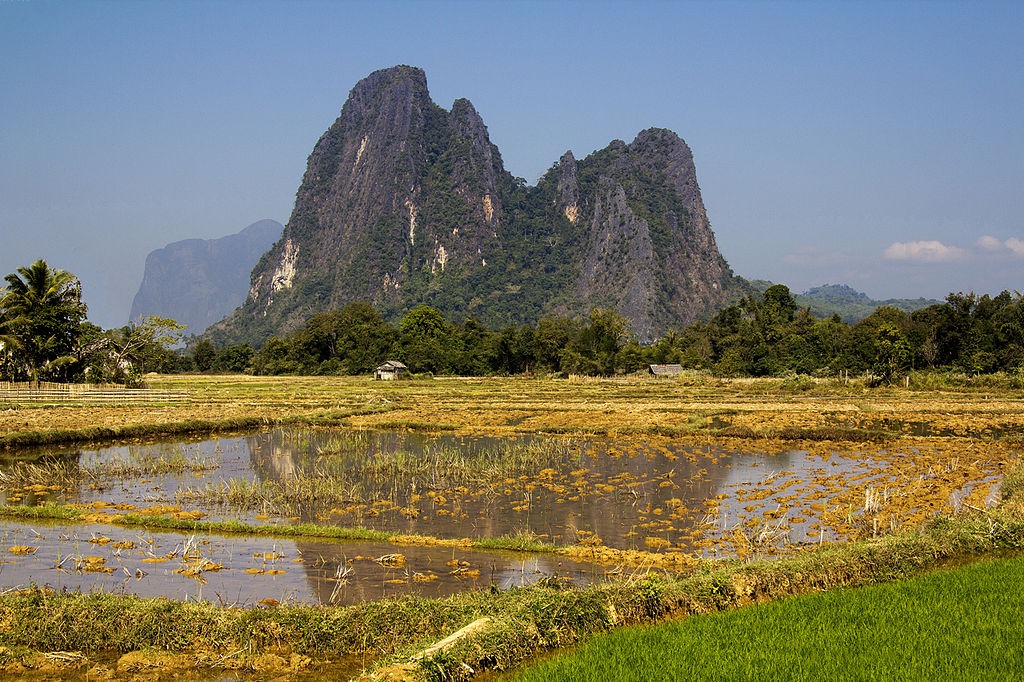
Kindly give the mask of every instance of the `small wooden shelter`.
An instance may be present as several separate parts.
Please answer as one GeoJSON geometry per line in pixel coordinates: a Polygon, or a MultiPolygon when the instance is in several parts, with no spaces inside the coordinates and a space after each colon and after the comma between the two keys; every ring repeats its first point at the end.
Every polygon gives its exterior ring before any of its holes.
{"type": "Polygon", "coordinates": [[[381,380],[390,381],[395,380],[408,373],[408,369],[406,365],[399,361],[389,360],[376,368],[374,376],[375,380],[381,380]]]}
{"type": "Polygon", "coordinates": [[[650,374],[657,376],[675,376],[683,372],[682,366],[678,364],[652,364],[648,366],[650,374]]]}

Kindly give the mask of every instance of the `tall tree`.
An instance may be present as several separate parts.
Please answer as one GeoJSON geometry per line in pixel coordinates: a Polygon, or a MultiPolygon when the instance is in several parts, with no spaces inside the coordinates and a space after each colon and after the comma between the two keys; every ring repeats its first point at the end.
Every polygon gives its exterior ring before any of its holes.
{"type": "Polygon", "coordinates": [[[185,326],[172,319],[155,316],[149,316],[120,329],[109,330],[90,343],[83,344],[91,350],[92,360],[86,370],[88,380],[137,385],[141,385],[145,372],[174,370],[178,358],[171,349],[180,342],[185,326]]]}
{"type": "Polygon", "coordinates": [[[421,304],[408,312],[400,322],[400,343],[405,362],[411,371],[440,373],[449,371],[454,332],[452,327],[437,308],[421,304]]]}
{"type": "Polygon", "coordinates": [[[582,327],[578,335],[569,344],[564,360],[568,362],[570,371],[608,376],[613,375],[618,368],[617,361],[620,350],[633,339],[628,320],[613,309],[595,308],[590,312],[589,322],[582,327]]]}
{"type": "Polygon", "coordinates": [[[86,306],[81,299],[81,286],[77,277],[66,271],[49,267],[45,261],[40,259],[28,266],[19,267],[16,272],[4,276],[7,285],[0,300],[0,333],[5,337],[4,346],[11,359],[10,367],[15,378],[26,377],[37,383],[42,379],[66,379],[76,358],[74,353],[81,331],[81,325],[86,316],[86,306]]]}

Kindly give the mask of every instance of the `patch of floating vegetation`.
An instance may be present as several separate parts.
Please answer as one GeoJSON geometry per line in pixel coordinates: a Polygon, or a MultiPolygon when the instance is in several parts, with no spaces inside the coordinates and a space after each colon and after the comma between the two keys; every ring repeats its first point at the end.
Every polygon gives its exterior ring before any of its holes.
{"type": "MultiPolygon", "coordinates": [[[[393,432],[277,429],[256,435],[186,455],[166,445],[156,458],[143,449],[130,451],[131,467],[116,458],[88,460],[76,472],[99,470],[143,478],[160,469],[203,475],[229,454],[256,473],[240,476],[237,463],[218,481],[207,475],[200,487],[190,475],[162,496],[176,518],[138,523],[249,521],[283,537],[307,524],[325,529],[342,527],[349,538],[372,532],[438,538],[526,538],[555,547],[588,546],[580,540],[598,537],[608,550],[591,554],[593,562],[617,552],[664,555],[658,562],[679,566],[681,555],[770,557],[811,544],[850,539],[917,526],[936,514],[965,506],[986,507],[1014,446],[1005,442],[968,443],[938,439],[890,441],[881,445],[808,441],[798,450],[791,441],[764,439],[695,440],[649,436],[608,439],[565,437],[474,438],[393,432]]],[[[159,505],[104,499],[102,487],[90,493],[97,503],[135,509],[159,509],[159,505]]],[[[56,480],[45,468],[34,475],[39,479],[56,480]]],[[[121,523],[135,523],[130,513],[121,523]]],[[[45,491],[36,500],[50,499],[45,491]]]]}

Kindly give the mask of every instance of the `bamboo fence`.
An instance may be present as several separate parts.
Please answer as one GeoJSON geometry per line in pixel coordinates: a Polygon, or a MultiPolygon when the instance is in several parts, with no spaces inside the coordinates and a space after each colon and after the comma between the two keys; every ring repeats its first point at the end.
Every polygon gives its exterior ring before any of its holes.
{"type": "Polygon", "coordinates": [[[190,397],[186,390],[157,390],[146,388],[131,388],[119,385],[75,384],[66,384],[41,382],[37,385],[29,382],[0,382],[0,403],[63,404],[121,404],[125,405],[158,403],[165,404],[175,404],[187,402],[190,397]]]}

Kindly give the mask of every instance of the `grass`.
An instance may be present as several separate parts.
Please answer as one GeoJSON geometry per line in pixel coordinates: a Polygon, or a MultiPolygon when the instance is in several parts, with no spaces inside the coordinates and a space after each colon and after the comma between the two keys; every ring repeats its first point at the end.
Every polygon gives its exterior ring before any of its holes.
{"type": "MultiPolygon", "coordinates": [[[[503,436],[531,433],[666,435],[704,443],[725,434],[756,439],[763,450],[771,437],[810,442],[793,447],[833,449],[833,440],[885,440],[887,449],[897,437],[902,460],[920,459],[935,472],[909,477],[908,498],[935,485],[937,476],[949,474],[931,454],[911,454],[941,441],[943,460],[958,459],[954,479],[976,463],[1014,459],[1024,422],[1024,401],[1019,392],[996,382],[949,389],[945,382],[910,391],[895,387],[868,390],[862,385],[821,381],[723,380],[696,376],[660,381],[627,378],[568,381],[517,379],[451,379],[383,385],[358,378],[157,377],[151,384],[191,391],[191,404],[165,407],[24,407],[0,411],[0,449],[35,444],[227,431],[278,424],[343,425],[355,430],[393,427],[503,436]],[[908,426],[925,423],[937,437],[918,441],[908,426]]],[[[198,662],[260,656],[272,652],[330,659],[360,655],[364,663],[400,661],[482,616],[491,616],[494,625],[432,658],[414,674],[451,679],[465,677],[465,668],[511,669],[548,650],[572,645],[612,628],[718,611],[794,595],[905,579],[948,558],[958,559],[1024,548],[1024,506],[1020,468],[1008,477],[1002,509],[933,520],[921,529],[837,545],[825,544],[773,562],[702,562],[681,577],[626,568],[622,578],[584,589],[570,589],[553,582],[505,592],[473,592],[446,599],[412,598],[340,608],[290,606],[246,609],[98,594],[60,594],[38,589],[0,595],[0,666],[7,666],[11,651],[80,652],[92,658],[104,652],[168,651],[193,653],[198,662]]],[[[119,516],[120,523],[190,532],[232,532],[323,537],[352,530],[327,530],[325,526],[224,524],[134,513],[119,516]]],[[[0,509],[10,517],[85,521],[86,510],[60,506],[0,509]]],[[[866,502],[864,490],[855,500],[838,491],[830,506],[846,514],[866,502]]],[[[864,626],[868,638],[880,650],[901,634],[864,626]]],[[[529,537],[509,537],[507,547],[529,548],[529,537]]],[[[779,642],[761,639],[756,646],[771,655],[779,642]]],[[[921,516],[933,517],[938,509],[921,506],[921,516]]],[[[941,501],[949,497],[948,490],[937,488],[941,501]]]]}
{"type": "Polygon", "coordinates": [[[64,505],[49,504],[36,506],[14,505],[0,505],[0,517],[27,520],[77,522],[82,521],[84,512],[81,508],[64,505]]]}
{"type": "Polygon", "coordinates": [[[528,532],[515,533],[493,538],[480,538],[473,543],[475,548],[486,550],[507,550],[527,552],[553,552],[557,549],[554,544],[543,540],[528,532]]]}
{"type": "Polygon", "coordinates": [[[102,440],[219,432],[279,425],[342,425],[357,428],[385,428],[507,435],[519,433],[711,435],[798,439],[888,440],[908,433],[906,424],[929,422],[938,430],[989,438],[1018,438],[1024,423],[1024,401],[1012,381],[914,381],[910,390],[899,387],[868,388],[859,381],[767,379],[718,379],[700,376],[658,380],[630,377],[577,381],[519,378],[444,378],[421,382],[373,382],[364,377],[263,377],[257,376],[153,376],[146,380],[155,388],[189,391],[191,402],[173,406],[78,406],[44,407],[24,406],[0,411],[0,449],[102,440]],[[871,420],[883,415],[890,425],[882,430],[871,420]],[[978,432],[979,427],[990,429],[987,435],[978,432]],[[700,415],[722,415],[714,420],[700,415]]]}
{"type": "Polygon", "coordinates": [[[191,534],[228,534],[266,537],[369,542],[389,542],[402,545],[431,545],[448,544],[484,550],[501,550],[527,552],[553,552],[558,549],[554,545],[526,532],[490,538],[447,540],[434,537],[353,527],[307,523],[281,524],[248,524],[237,520],[217,521],[206,521],[190,518],[187,513],[179,518],[174,515],[178,508],[160,509],[160,513],[132,512],[121,514],[96,514],[85,508],[73,505],[48,504],[38,506],[0,505],[0,518],[71,523],[108,523],[122,527],[161,531],[178,531],[191,534]]]}
{"type": "Polygon", "coordinates": [[[209,403],[182,407],[174,407],[159,411],[137,407],[82,407],[70,406],[14,409],[9,414],[32,416],[35,428],[23,430],[0,429],[0,449],[8,449],[120,441],[186,435],[225,433],[257,429],[273,425],[299,425],[330,426],[345,425],[354,416],[374,413],[388,409],[373,406],[342,410],[326,410],[308,407],[300,410],[259,409],[250,407],[248,416],[236,413],[247,406],[245,402],[231,406],[215,402],[208,397],[209,403]],[[62,421],[70,425],[66,428],[61,427],[62,421]],[[127,423],[126,415],[135,423],[127,423]]]}
{"type": "Polygon", "coordinates": [[[76,489],[86,484],[95,485],[104,480],[117,479],[121,480],[187,472],[201,472],[215,469],[220,465],[214,460],[186,456],[179,449],[169,455],[151,456],[131,456],[127,458],[119,458],[86,466],[70,460],[15,461],[8,465],[0,468],[0,491],[6,492],[7,502],[17,502],[32,490],[38,496],[76,489]]]}
{"type": "MultiPolygon", "coordinates": [[[[146,651],[195,652],[198,661],[242,651],[249,660],[270,652],[313,657],[317,660],[362,656],[365,664],[409,660],[410,655],[485,615],[493,620],[490,627],[453,645],[411,672],[419,678],[465,679],[467,668],[507,670],[519,666],[540,652],[573,645],[614,627],[657,622],[668,618],[725,611],[732,607],[829,589],[874,584],[909,578],[942,558],[966,558],[983,553],[1024,547],[1024,523],[992,512],[937,522],[922,532],[897,534],[871,541],[829,546],[786,559],[750,564],[708,562],[690,574],[676,578],[656,573],[642,573],[576,590],[552,582],[504,591],[478,590],[441,599],[413,597],[340,607],[282,605],[274,608],[239,608],[102,594],[65,593],[36,588],[0,595],[0,641],[10,650],[79,652],[88,659],[104,652],[146,651]]],[[[900,637],[900,629],[875,631],[872,620],[860,620],[854,628],[876,653],[900,637]]],[[[966,588],[952,594],[940,607],[966,600],[982,579],[969,576],[966,588]]],[[[758,642],[757,648],[772,658],[781,638],[776,631],[758,642]]],[[[855,591],[843,590],[827,597],[839,601],[860,595],[855,591]]],[[[964,618],[985,625],[987,616],[967,612],[964,618]]],[[[760,614],[769,607],[762,606],[738,613],[760,614]]],[[[876,599],[891,606],[896,597],[889,596],[876,599]]],[[[997,608],[990,603],[977,607],[984,610],[997,608]]],[[[856,619],[858,608],[845,609],[856,619]]]]}
{"type": "Polygon", "coordinates": [[[596,637],[578,649],[535,665],[512,678],[520,682],[563,680],[581,681],[678,679],[693,680],[937,680],[941,679],[1018,680],[1024,667],[1024,623],[1024,593],[1013,587],[1024,581],[1024,558],[1019,557],[931,573],[904,581],[856,590],[844,589],[789,599],[720,614],[698,616],[658,626],[629,628],[596,637]]]}

